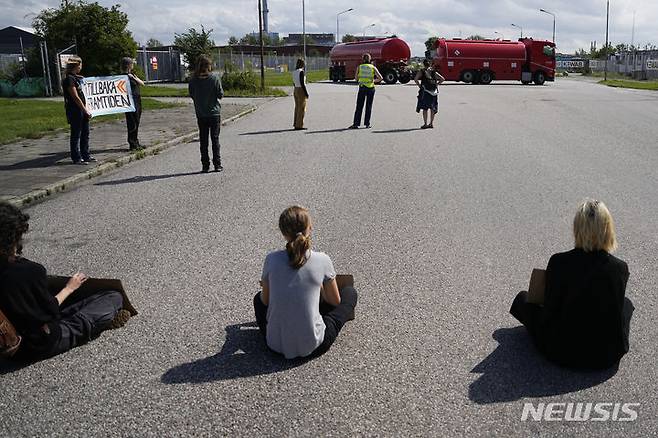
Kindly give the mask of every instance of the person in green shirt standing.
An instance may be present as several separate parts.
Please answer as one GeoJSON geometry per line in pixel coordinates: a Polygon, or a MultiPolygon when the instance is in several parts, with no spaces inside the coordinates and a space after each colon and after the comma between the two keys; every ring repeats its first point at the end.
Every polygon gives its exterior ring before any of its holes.
{"type": "Polygon", "coordinates": [[[364,124],[366,128],[371,128],[370,121],[375,92],[375,83],[381,82],[382,76],[378,70],[371,62],[371,55],[367,53],[362,56],[362,64],[358,66],[355,78],[359,85],[356,105],[356,109],[354,115],[353,124],[348,128],[357,130],[360,124],[363,110],[364,102],[366,106],[364,124]]]}
{"type": "Polygon", "coordinates": [[[224,95],[220,77],[211,73],[212,63],[209,57],[205,55],[200,55],[196,69],[188,85],[189,94],[193,100],[199,129],[200,150],[202,167],[202,173],[209,173],[210,161],[208,150],[209,143],[208,136],[210,135],[212,145],[213,163],[215,171],[219,172],[223,170],[221,163],[219,138],[221,122],[220,110],[221,106],[219,101],[224,95]]]}

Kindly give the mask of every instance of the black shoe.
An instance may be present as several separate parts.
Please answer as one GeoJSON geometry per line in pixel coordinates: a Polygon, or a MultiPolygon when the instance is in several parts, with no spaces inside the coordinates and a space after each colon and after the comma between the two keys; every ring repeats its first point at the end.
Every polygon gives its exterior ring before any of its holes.
{"type": "Polygon", "coordinates": [[[214,168],[215,172],[219,172],[223,171],[223,167],[220,165],[215,165],[214,168]]]}
{"type": "Polygon", "coordinates": [[[73,161],[73,164],[76,165],[87,165],[89,164],[85,161],[83,160],[79,160],[77,161],[73,161]]]}
{"type": "Polygon", "coordinates": [[[365,129],[370,129],[371,128],[371,124],[370,126],[369,124],[365,126],[365,129]]]}
{"type": "Polygon", "coordinates": [[[309,128],[301,127],[295,127],[294,130],[306,130],[309,128]]]}
{"type": "Polygon", "coordinates": [[[358,129],[360,128],[356,125],[352,125],[347,128],[348,129],[358,129]]]}
{"type": "Polygon", "coordinates": [[[201,173],[209,173],[209,167],[203,167],[201,171],[201,173]]]}
{"type": "Polygon", "coordinates": [[[90,162],[97,162],[97,159],[95,157],[91,156],[90,156],[83,161],[90,162]]]}

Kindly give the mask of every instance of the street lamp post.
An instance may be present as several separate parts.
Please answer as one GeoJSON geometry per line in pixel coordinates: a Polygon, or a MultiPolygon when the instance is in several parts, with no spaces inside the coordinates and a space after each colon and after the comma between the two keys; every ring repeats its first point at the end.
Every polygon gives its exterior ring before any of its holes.
{"type": "Polygon", "coordinates": [[[544,9],[540,9],[540,13],[541,12],[551,15],[553,18],[553,35],[552,40],[555,45],[555,38],[556,20],[556,16],[555,14],[544,9]]]}
{"type": "Polygon", "coordinates": [[[364,26],[363,33],[364,38],[366,34],[366,31],[368,28],[376,26],[376,24],[374,23],[369,25],[365,27],[364,26]]]}
{"type": "Polygon", "coordinates": [[[305,61],[306,59],[306,43],[305,22],[305,0],[302,0],[302,9],[303,39],[303,57],[305,61]]]}
{"type": "Polygon", "coordinates": [[[608,60],[609,28],[609,0],[607,2],[606,23],[606,34],[605,51],[605,55],[604,64],[605,62],[604,71],[604,80],[607,81],[608,64],[608,60]]]}
{"type": "Polygon", "coordinates": [[[505,40],[505,38],[503,34],[497,31],[494,31],[494,34],[501,35],[499,36],[503,39],[501,40],[505,40]]]}
{"type": "Polygon", "coordinates": [[[346,13],[355,10],[352,8],[350,8],[341,12],[337,13],[336,18],[336,43],[338,43],[340,42],[339,35],[339,16],[346,13]]]}
{"type": "Polygon", "coordinates": [[[260,83],[261,91],[264,92],[265,82],[264,59],[264,53],[263,30],[263,25],[262,4],[262,0],[258,0],[259,25],[259,34],[260,56],[260,79],[261,77],[260,83]]]}
{"type": "Polygon", "coordinates": [[[513,23],[510,25],[513,27],[519,28],[520,30],[520,37],[523,38],[523,28],[520,26],[513,23]]]}

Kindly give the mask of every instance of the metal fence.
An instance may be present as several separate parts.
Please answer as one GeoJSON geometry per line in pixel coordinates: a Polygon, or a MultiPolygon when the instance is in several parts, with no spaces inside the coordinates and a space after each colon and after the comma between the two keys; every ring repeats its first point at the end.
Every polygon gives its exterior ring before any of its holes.
{"type": "MultiPolygon", "coordinates": [[[[260,69],[260,55],[248,53],[219,53],[214,60],[215,64],[214,68],[222,71],[232,66],[241,70],[255,70],[260,69]]],[[[293,71],[300,56],[268,54],[264,56],[263,63],[265,68],[274,70],[280,72],[293,71]]],[[[330,62],[328,57],[306,57],[306,71],[328,70],[330,62]]]]}
{"type": "Polygon", "coordinates": [[[0,54],[0,71],[4,71],[9,69],[17,65],[19,65],[22,58],[22,56],[18,54],[0,54]]]}
{"type": "MultiPolygon", "coordinates": [[[[609,72],[627,75],[635,79],[642,80],[658,80],[658,50],[648,50],[646,51],[634,51],[624,52],[611,56],[607,62],[607,68],[609,72]]],[[[606,62],[602,60],[589,60],[589,67],[594,71],[604,71],[606,62]]]]}
{"type": "Polygon", "coordinates": [[[179,51],[169,47],[168,50],[150,50],[143,48],[137,51],[137,64],[144,70],[145,78],[147,83],[160,82],[176,82],[183,81],[185,77],[185,73],[184,68],[181,63],[181,55],[179,51]]]}

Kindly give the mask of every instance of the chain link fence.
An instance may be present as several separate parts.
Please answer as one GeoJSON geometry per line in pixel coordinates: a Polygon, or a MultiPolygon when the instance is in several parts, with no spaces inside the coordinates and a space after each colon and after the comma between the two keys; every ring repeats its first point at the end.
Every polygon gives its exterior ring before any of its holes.
{"type": "MultiPolygon", "coordinates": [[[[260,69],[260,55],[248,53],[219,53],[214,60],[214,68],[221,71],[228,70],[235,68],[242,71],[249,70],[256,70],[260,69]]],[[[288,55],[266,54],[263,59],[263,63],[266,69],[281,72],[293,71],[300,56],[288,55]]],[[[329,57],[306,57],[306,71],[328,70],[330,65],[329,57]]]]}

